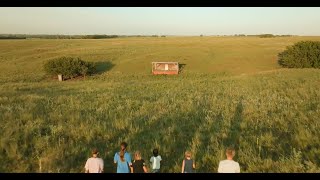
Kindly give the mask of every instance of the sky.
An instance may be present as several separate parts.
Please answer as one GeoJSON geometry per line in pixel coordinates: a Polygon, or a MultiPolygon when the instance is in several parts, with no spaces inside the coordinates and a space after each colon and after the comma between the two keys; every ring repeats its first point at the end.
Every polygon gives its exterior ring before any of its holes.
{"type": "Polygon", "coordinates": [[[0,7],[0,34],[61,34],[72,35],[97,34],[130,35],[215,35],[254,34],[277,34],[306,35],[320,35],[320,7],[87,7],[4,7],[0,7]]]}

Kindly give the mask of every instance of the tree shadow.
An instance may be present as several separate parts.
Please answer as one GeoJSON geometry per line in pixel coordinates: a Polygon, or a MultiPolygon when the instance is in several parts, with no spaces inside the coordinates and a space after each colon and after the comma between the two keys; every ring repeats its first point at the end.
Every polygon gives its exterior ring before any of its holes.
{"type": "Polygon", "coordinates": [[[240,128],[241,123],[243,120],[243,107],[242,100],[240,100],[237,106],[232,120],[231,121],[231,126],[229,132],[229,133],[223,144],[224,144],[225,147],[231,146],[235,148],[237,150],[239,149],[241,130],[241,126],[240,128]]]}
{"type": "Polygon", "coordinates": [[[192,130],[191,126],[192,127],[199,127],[202,123],[204,118],[202,114],[197,114],[196,108],[188,111],[170,114],[164,114],[159,117],[155,120],[152,123],[148,124],[148,128],[145,128],[129,137],[128,142],[131,142],[133,148],[138,148],[144,157],[148,165],[149,160],[152,155],[152,148],[158,148],[161,156],[163,160],[161,162],[161,172],[169,172],[174,168],[176,163],[181,163],[185,150],[190,148],[190,144],[192,144],[193,138],[198,130],[192,130]],[[154,146],[154,141],[159,142],[158,146],[154,146]],[[139,149],[139,148],[142,144],[145,146],[144,149],[139,149]]]}
{"type": "Polygon", "coordinates": [[[96,73],[93,74],[101,74],[105,72],[109,71],[116,65],[109,61],[99,61],[101,62],[96,62],[96,73]]]}
{"type": "Polygon", "coordinates": [[[186,65],[187,64],[179,64],[179,73],[181,73],[184,69],[186,65]]]}

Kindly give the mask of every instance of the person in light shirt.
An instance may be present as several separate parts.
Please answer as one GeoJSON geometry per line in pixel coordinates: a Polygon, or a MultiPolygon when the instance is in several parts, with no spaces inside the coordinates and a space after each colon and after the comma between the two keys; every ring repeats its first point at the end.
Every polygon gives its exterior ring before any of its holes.
{"type": "Polygon", "coordinates": [[[103,172],[104,164],[104,163],[101,157],[100,159],[98,156],[99,153],[97,149],[95,147],[92,151],[92,157],[87,160],[85,166],[85,173],[101,173],[103,172]]]}
{"type": "Polygon", "coordinates": [[[227,159],[225,160],[220,161],[218,169],[218,173],[240,173],[240,168],[239,163],[234,161],[233,158],[235,155],[235,149],[231,147],[229,147],[228,149],[227,147],[226,153],[227,159]]]}
{"type": "Polygon", "coordinates": [[[153,155],[150,159],[151,164],[152,162],[152,168],[151,166],[152,171],[150,172],[155,173],[160,173],[160,167],[162,159],[158,152],[158,149],[154,149],[153,151],[153,155]]]}

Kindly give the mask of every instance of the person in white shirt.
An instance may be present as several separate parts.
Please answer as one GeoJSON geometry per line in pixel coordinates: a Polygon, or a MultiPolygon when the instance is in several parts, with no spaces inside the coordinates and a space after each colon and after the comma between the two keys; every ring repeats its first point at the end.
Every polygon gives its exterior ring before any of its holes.
{"type": "Polygon", "coordinates": [[[152,173],[160,173],[160,162],[162,161],[161,157],[158,153],[158,149],[154,149],[153,152],[153,156],[150,158],[152,173]]]}
{"type": "Polygon", "coordinates": [[[235,155],[235,149],[231,147],[229,147],[228,149],[227,147],[226,153],[227,159],[225,160],[220,161],[218,169],[218,173],[240,173],[240,168],[239,163],[234,161],[233,158],[235,155]]]}
{"type": "Polygon", "coordinates": [[[85,173],[101,173],[103,172],[104,164],[104,163],[101,157],[100,159],[98,156],[99,153],[97,149],[96,148],[92,150],[92,157],[87,160],[85,166],[85,173]]]}

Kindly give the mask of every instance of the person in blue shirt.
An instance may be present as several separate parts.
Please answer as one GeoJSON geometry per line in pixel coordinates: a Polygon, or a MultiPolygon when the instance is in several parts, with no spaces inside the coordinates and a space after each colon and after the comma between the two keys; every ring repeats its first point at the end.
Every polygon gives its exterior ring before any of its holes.
{"type": "Polygon", "coordinates": [[[130,173],[130,167],[132,164],[131,159],[131,155],[126,150],[127,146],[127,144],[126,142],[122,142],[121,144],[121,148],[120,152],[115,153],[114,159],[114,163],[118,164],[117,165],[117,173],[130,173]]]}

